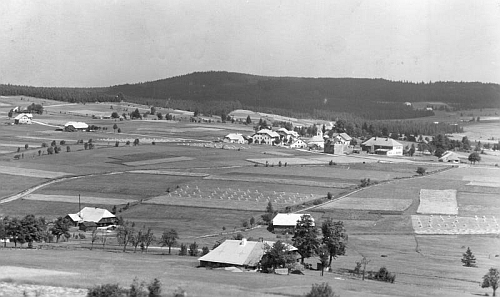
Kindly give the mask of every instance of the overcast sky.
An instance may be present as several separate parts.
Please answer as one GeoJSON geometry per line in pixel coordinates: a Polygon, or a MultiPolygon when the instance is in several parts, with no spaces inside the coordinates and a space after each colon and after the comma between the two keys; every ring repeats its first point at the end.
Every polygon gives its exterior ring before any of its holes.
{"type": "Polygon", "coordinates": [[[384,78],[393,80],[430,81],[476,81],[500,83],[500,1],[452,1],[430,0],[401,1],[355,0],[337,1],[247,0],[208,1],[165,0],[131,1],[124,0],[108,1],[103,0],[61,1],[2,0],[0,4],[0,83],[42,86],[104,86],[155,80],[198,71],[219,70],[274,76],[384,78]]]}

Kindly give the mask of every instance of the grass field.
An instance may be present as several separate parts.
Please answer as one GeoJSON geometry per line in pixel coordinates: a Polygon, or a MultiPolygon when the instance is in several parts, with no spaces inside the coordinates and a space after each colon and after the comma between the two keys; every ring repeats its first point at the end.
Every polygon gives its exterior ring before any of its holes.
{"type": "Polygon", "coordinates": [[[458,214],[458,209],[456,197],[456,190],[438,190],[420,189],[420,204],[417,213],[424,214],[458,214]]]}
{"type": "MultiPolygon", "coordinates": [[[[182,243],[212,247],[218,239],[231,238],[239,231],[246,237],[290,240],[290,236],[268,232],[265,227],[244,230],[241,225],[253,218],[259,221],[270,199],[278,209],[332,193],[334,199],[349,193],[365,178],[379,183],[362,189],[343,199],[308,210],[319,225],[327,218],[344,221],[349,238],[347,255],[333,260],[334,272],[319,278],[319,271],[308,271],[302,276],[283,276],[196,269],[197,259],[188,257],[120,253],[117,245],[106,251],[88,251],[88,238],[82,241],[70,240],[59,245],[48,245],[58,250],[0,250],[1,255],[11,253],[0,261],[1,266],[44,269],[78,274],[53,276],[16,275],[13,281],[82,287],[104,282],[118,282],[127,287],[136,275],[148,280],[158,276],[164,284],[166,293],[171,293],[178,286],[183,286],[191,296],[299,296],[308,291],[312,283],[329,282],[341,296],[466,296],[491,292],[476,285],[488,268],[499,265],[497,232],[487,232],[494,227],[493,217],[500,213],[499,188],[496,183],[500,170],[491,165],[496,156],[485,156],[485,162],[475,166],[453,167],[423,158],[396,157],[392,158],[364,155],[334,156],[313,152],[260,145],[228,146],[214,141],[231,132],[252,133],[252,125],[213,123],[192,123],[188,121],[160,121],[151,119],[140,121],[117,121],[106,119],[92,119],[87,113],[109,113],[113,111],[139,108],[145,111],[149,107],[125,104],[97,104],[75,105],[39,99],[0,98],[0,114],[8,122],[6,115],[11,106],[43,102],[49,112],[36,116],[36,120],[49,125],[3,125],[0,135],[0,167],[9,172],[0,174],[0,197],[5,197],[65,174],[83,176],[78,178],[48,185],[23,198],[0,205],[0,216],[24,216],[28,214],[44,216],[49,220],[78,211],[78,194],[83,206],[110,208],[116,204],[119,210],[118,215],[140,227],[152,228],[158,238],[165,229],[175,228],[178,232],[182,243]],[[457,218],[437,215],[417,215],[421,189],[436,191],[455,189],[458,208],[457,218]],[[362,282],[345,273],[345,269],[352,269],[363,254],[371,261],[367,269],[376,270],[383,265],[397,274],[396,284],[390,284],[368,281],[362,282]],[[70,120],[81,121],[107,128],[97,132],[59,132],[52,125],[60,125],[70,120]],[[65,140],[71,151],[67,153],[65,146],[59,154],[37,156],[41,143],[65,140]],[[460,257],[469,244],[478,260],[479,270],[461,267],[460,257]],[[26,144],[30,145],[23,160],[13,160],[17,148],[26,144]],[[97,148],[89,151],[76,141],[93,139],[97,148]],[[470,229],[469,235],[457,235],[451,232],[453,223],[463,230],[470,229]],[[141,139],[139,146],[125,146],[124,139],[141,139]],[[426,167],[429,175],[416,176],[418,166],[426,167]],[[425,230],[430,219],[432,232],[418,232],[421,224],[425,230]],[[116,134],[112,127],[116,123],[122,132],[116,134]],[[133,201],[129,208],[123,209],[126,203],[133,201]],[[116,139],[120,139],[119,147],[114,147],[116,139]],[[288,166],[277,167],[279,161],[288,166]],[[433,174],[444,167],[450,169],[433,174]],[[439,236],[443,232],[453,235],[439,236]]],[[[315,267],[318,259],[306,259],[315,267]]]]}

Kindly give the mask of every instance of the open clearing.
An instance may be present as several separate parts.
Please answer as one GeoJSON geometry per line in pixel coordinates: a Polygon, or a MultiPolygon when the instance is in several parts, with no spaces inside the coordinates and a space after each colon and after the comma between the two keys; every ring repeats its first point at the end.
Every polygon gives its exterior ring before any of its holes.
{"type": "MultiPolygon", "coordinates": [[[[74,196],[62,195],[52,195],[34,194],[30,194],[22,198],[26,200],[47,201],[56,202],[79,203],[78,199],[74,196]]],[[[91,197],[85,196],[84,199],[87,204],[110,205],[116,205],[136,202],[138,200],[126,199],[103,198],[97,197],[91,197]]]]}
{"type": "Polygon", "coordinates": [[[0,174],[18,175],[21,176],[29,177],[44,178],[48,179],[60,177],[64,176],[69,175],[68,173],[60,172],[54,172],[42,170],[25,168],[17,167],[11,167],[1,166],[0,164],[0,174]]]}
{"type": "Polygon", "coordinates": [[[456,190],[438,190],[420,189],[420,205],[416,213],[425,214],[458,214],[458,207],[456,197],[456,190]]]}
{"type": "Polygon", "coordinates": [[[405,210],[413,203],[413,199],[396,199],[374,198],[358,198],[350,196],[331,202],[319,208],[322,209],[347,209],[358,210],[381,211],[394,211],[401,212],[405,210]]]}

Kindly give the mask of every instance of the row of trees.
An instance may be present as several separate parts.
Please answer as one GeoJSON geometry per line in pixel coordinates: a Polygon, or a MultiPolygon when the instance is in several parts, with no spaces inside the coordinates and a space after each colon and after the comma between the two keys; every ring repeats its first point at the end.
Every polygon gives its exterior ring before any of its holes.
{"type": "Polygon", "coordinates": [[[22,218],[14,217],[9,217],[7,216],[0,220],[0,239],[4,239],[4,246],[6,246],[7,239],[13,242],[16,248],[19,243],[22,247],[23,243],[28,243],[28,247],[32,248],[34,242],[42,242],[40,241],[51,242],[54,236],[58,242],[62,235],[66,238],[70,237],[69,231],[70,223],[67,219],[60,217],[56,220],[55,220],[50,228],[48,223],[44,217],[36,217],[30,214],[22,218]]]}
{"type": "Polygon", "coordinates": [[[132,222],[120,219],[120,224],[117,230],[117,239],[119,244],[123,245],[123,252],[125,252],[129,243],[134,249],[134,254],[139,246],[142,252],[147,252],[149,247],[153,242],[157,242],[163,246],[168,246],[169,250],[169,255],[171,252],[171,248],[177,244],[177,240],[179,237],[177,231],[174,229],[169,229],[164,231],[162,235],[159,239],[155,236],[153,230],[144,226],[141,228],[137,228],[134,222],[132,222]]]}

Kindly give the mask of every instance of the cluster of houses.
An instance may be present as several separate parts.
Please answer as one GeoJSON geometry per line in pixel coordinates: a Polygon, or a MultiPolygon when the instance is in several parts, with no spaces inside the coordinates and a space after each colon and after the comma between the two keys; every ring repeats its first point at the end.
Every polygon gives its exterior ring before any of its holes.
{"type": "Polygon", "coordinates": [[[229,143],[240,144],[249,143],[267,145],[280,146],[298,149],[308,149],[322,150],[326,153],[339,155],[343,154],[356,153],[363,151],[370,153],[391,156],[403,156],[403,144],[391,138],[385,137],[373,137],[363,143],[359,146],[355,146],[351,145],[353,138],[346,133],[335,133],[323,134],[320,130],[316,135],[305,141],[300,138],[299,134],[295,131],[290,131],[285,128],[280,128],[275,131],[268,129],[263,129],[259,130],[251,136],[246,136],[239,133],[230,133],[224,137],[223,142],[229,143]]]}

